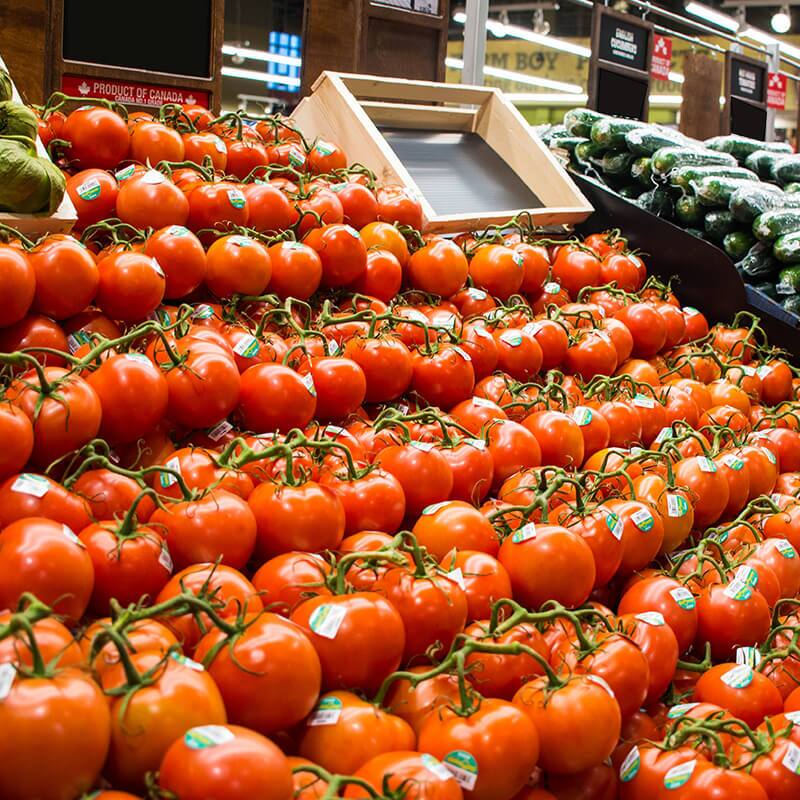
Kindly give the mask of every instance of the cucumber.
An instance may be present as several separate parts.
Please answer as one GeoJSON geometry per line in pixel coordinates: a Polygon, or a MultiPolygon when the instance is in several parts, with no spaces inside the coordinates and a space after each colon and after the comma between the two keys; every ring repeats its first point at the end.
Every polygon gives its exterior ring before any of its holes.
{"type": "Polygon", "coordinates": [[[693,195],[687,194],[679,198],[675,203],[675,216],[677,221],[684,227],[697,227],[703,225],[704,210],[700,205],[697,199],[693,195]]]}
{"type": "Polygon", "coordinates": [[[630,166],[630,174],[632,178],[640,183],[643,187],[652,188],[653,183],[652,176],[652,172],[651,159],[646,156],[642,156],[635,159],[630,166]]]}
{"type": "Polygon", "coordinates": [[[716,243],[721,243],[726,235],[731,233],[737,229],[737,223],[732,214],[728,209],[722,210],[714,210],[710,211],[705,215],[704,222],[704,230],[709,240],[716,243]]]}
{"type": "Polygon", "coordinates": [[[752,227],[753,234],[761,241],[770,242],[785,234],[800,231],[800,209],[774,208],[758,216],[754,221],[752,227]]]}
{"type": "Polygon", "coordinates": [[[747,168],[755,172],[764,181],[773,180],[774,170],[777,166],[777,162],[786,158],[785,154],[776,153],[769,150],[756,150],[747,157],[744,163],[747,168]]]}
{"type": "Polygon", "coordinates": [[[592,125],[590,138],[591,140],[608,148],[620,148],[625,146],[625,135],[630,131],[636,128],[645,127],[647,123],[635,120],[611,118],[602,118],[592,125]]]}
{"type": "Polygon", "coordinates": [[[766,150],[775,153],[791,154],[792,150],[788,144],[777,142],[765,142],[736,135],[714,137],[705,141],[705,147],[720,152],[728,153],[734,156],[738,161],[743,162],[749,155],[758,150],[766,150]]]}
{"type": "Polygon", "coordinates": [[[792,266],[781,269],[775,287],[778,295],[797,295],[800,291],[800,266],[792,266]]]}
{"type": "MultiPolygon", "coordinates": [[[[787,197],[776,187],[763,183],[760,187],[737,189],[730,198],[729,207],[736,218],[742,223],[752,223],[755,218],[766,211],[778,207],[783,207],[794,202],[792,198],[787,197]]],[[[800,199],[797,206],[800,207],[800,199]]]]}
{"type": "Polygon", "coordinates": [[[756,244],[737,264],[737,268],[741,271],[744,281],[749,284],[755,284],[769,280],[773,281],[780,269],[779,263],[774,259],[770,248],[761,244],[756,244]]]}
{"type": "Polygon", "coordinates": [[[746,179],[715,176],[709,176],[691,181],[690,186],[702,205],[710,207],[727,208],[729,204],[730,198],[734,191],[744,186],[757,186],[761,184],[746,179]]]}
{"type": "Polygon", "coordinates": [[[583,108],[576,108],[566,112],[563,122],[565,129],[572,135],[588,138],[593,124],[605,116],[601,113],[594,110],[583,108]]]}
{"type": "Polygon", "coordinates": [[[663,188],[657,187],[650,191],[646,192],[639,197],[636,202],[640,207],[649,212],[666,219],[672,219],[674,212],[674,205],[672,199],[667,191],[663,188]]]}
{"type": "Polygon", "coordinates": [[[781,304],[784,310],[796,316],[800,316],[800,295],[791,295],[784,298],[781,304]]]}
{"type": "Polygon", "coordinates": [[[683,166],[711,166],[715,165],[736,167],[736,159],[724,153],[717,153],[712,151],[686,147],[670,146],[658,149],[652,156],[653,173],[658,176],[666,175],[674,169],[683,166]]]}
{"type": "Polygon", "coordinates": [[[574,155],[577,161],[584,163],[589,162],[593,159],[601,159],[605,151],[604,147],[589,140],[585,140],[575,147],[574,155]]]}
{"type": "Polygon", "coordinates": [[[550,150],[559,149],[565,150],[572,154],[577,146],[588,141],[583,137],[564,136],[563,137],[551,138],[549,144],[550,150]]]}
{"type": "Polygon", "coordinates": [[[800,181],[800,156],[793,156],[782,159],[775,164],[773,173],[775,178],[781,186],[800,181]]]}
{"type": "Polygon", "coordinates": [[[783,186],[784,190],[787,194],[791,194],[800,193],[800,182],[793,182],[783,186]]]}
{"type": "Polygon", "coordinates": [[[736,230],[725,235],[722,242],[723,248],[729,257],[734,261],[738,261],[745,256],[755,243],[755,238],[747,231],[736,230]]]}
{"type": "Polygon", "coordinates": [[[606,151],[602,159],[602,169],[605,174],[617,177],[630,175],[630,171],[631,165],[635,158],[631,153],[626,150],[615,150],[606,151]]]}
{"type": "Polygon", "coordinates": [[[676,168],[669,173],[669,183],[673,186],[683,189],[688,190],[692,181],[707,177],[735,178],[753,180],[757,180],[755,173],[738,166],[730,166],[715,165],[711,166],[684,166],[676,168]]]}
{"type": "Polygon", "coordinates": [[[646,191],[640,184],[630,184],[625,186],[624,186],[619,190],[619,194],[627,199],[635,200],[646,191]]]}
{"type": "Polygon", "coordinates": [[[685,147],[690,146],[687,138],[678,132],[674,130],[653,126],[630,129],[625,135],[625,144],[630,151],[636,155],[650,156],[661,148],[670,146],[685,147]]]}
{"type": "Polygon", "coordinates": [[[782,235],[773,243],[773,254],[779,261],[785,264],[800,264],[800,232],[794,232],[782,235]]]}

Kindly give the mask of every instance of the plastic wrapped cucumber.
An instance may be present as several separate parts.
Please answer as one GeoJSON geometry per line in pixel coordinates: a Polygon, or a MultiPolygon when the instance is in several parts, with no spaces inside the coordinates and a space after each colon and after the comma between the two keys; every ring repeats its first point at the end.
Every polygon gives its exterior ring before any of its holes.
{"type": "Polygon", "coordinates": [[[727,234],[723,237],[722,244],[723,248],[728,256],[736,262],[745,257],[756,241],[752,234],[746,231],[736,230],[727,234]]]}
{"type": "Polygon", "coordinates": [[[760,186],[759,182],[745,179],[714,176],[707,176],[690,182],[690,186],[702,205],[710,207],[727,208],[732,195],[737,189],[748,186],[760,186]]]}
{"type": "Polygon", "coordinates": [[[725,236],[737,230],[738,224],[730,211],[726,209],[708,211],[704,218],[704,230],[709,240],[720,245],[723,241],[725,236]]]}
{"type": "Polygon", "coordinates": [[[761,241],[772,242],[782,235],[800,231],[800,209],[782,208],[778,207],[763,213],[754,220],[752,227],[753,234],[761,241]]]}
{"type": "Polygon", "coordinates": [[[652,165],[654,174],[658,176],[666,175],[674,169],[685,166],[712,166],[716,165],[733,167],[737,166],[736,159],[727,154],[683,146],[682,147],[671,146],[661,148],[652,155],[652,165]]]}
{"type": "Polygon", "coordinates": [[[647,124],[640,121],[627,119],[621,119],[606,117],[599,120],[592,125],[590,136],[591,140],[610,149],[617,148],[621,148],[625,146],[625,135],[630,131],[636,128],[645,127],[647,124]]]}
{"type": "Polygon", "coordinates": [[[703,224],[705,209],[700,204],[696,197],[690,194],[686,194],[675,201],[675,213],[676,221],[684,227],[701,227],[703,224]]]}
{"type": "Polygon", "coordinates": [[[735,165],[709,165],[704,166],[683,166],[673,169],[669,174],[668,178],[670,185],[686,190],[690,187],[691,182],[706,177],[737,178],[752,181],[758,181],[756,174],[749,170],[735,165]]]}
{"type": "Polygon", "coordinates": [[[773,254],[779,261],[785,264],[800,264],[800,232],[792,232],[779,237],[775,241],[773,245],[773,254]]]}
{"type": "Polygon", "coordinates": [[[777,187],[767,184],[762,184],[755,186],[738,188],[731,196],[728,207],[739,221],[745,223],[752,223],[755,218],[761,214],[774,208],[791,207],[800,207],[800,197],[794,198],[785,194],[777,187]]]}
{"type": "Polygon", "coordinates": [[[777,153],[791,154],[792,150],[791,146],[785,143],[775,142],[766,142],[742,136],[730,134],[730,135],[713,137],[704,143],[707,148],[717,151],[732,154],[739,162],[744,162],[747,157],[757,150],[766,150],[777,153]]]}
{"type": "Polygon", "coordinates": [[[589,138],[593,124],[599,120],[604,118],[605,115],[597,111],[584,108],[577,108],[566,111],[563,122],[565,128],[571,135],[589,138]]]}
{"type": "Polygon", "coordinates": [[[653,126],[635,128],[627,132],[624,137],[626,148],[636,155],[650,156],[661,148],[670,146],[685,147],[690,146],[688,139],[680,133],[670,129],[653,126]]]}

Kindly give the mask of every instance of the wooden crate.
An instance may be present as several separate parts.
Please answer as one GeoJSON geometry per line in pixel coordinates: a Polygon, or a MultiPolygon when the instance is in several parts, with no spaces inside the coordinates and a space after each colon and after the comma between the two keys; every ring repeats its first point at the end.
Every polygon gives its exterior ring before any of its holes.
{"type": "Polygon", "coordinates": [[[592,213],[592,207],[515,107],[495,88],[324,72],[313,85],[313,94],[302,100],[291,119],[310,141],[317,137],[331,140],[343,147],[349,158],[371,168],[381,184],[402,184],[421,201],[425,231],[443,233],[485,229],[489,225],[503,225],[520,212],[529,211],[535,224],[545,226],[580,223],[592,213]],[[438,213],[430,200],[379,128],[434,134],[453,133],[477,134],[537,199],[542,207],[491,207],[467,213],[438,213]]]}
{"type": "MultiPolygon", "coordinates": [[[[69,232],[77,220],[77,212],[66,191],[61,203],[54,214],[19,214],[4,212],[0,212],[0,224],[8,226],[17,230],[29,239],[37,239],[47,234],[69,232]]],[[[41,157],[51,159],[37,134],[36,143],[37,154],[41,157]]],[[[16,102],[22,103],[20,95],[13,83],[12,78],[12,99],[16,102]]],[[[5,63],[0,54],[0,68],[6,69],[5,63]]]]}

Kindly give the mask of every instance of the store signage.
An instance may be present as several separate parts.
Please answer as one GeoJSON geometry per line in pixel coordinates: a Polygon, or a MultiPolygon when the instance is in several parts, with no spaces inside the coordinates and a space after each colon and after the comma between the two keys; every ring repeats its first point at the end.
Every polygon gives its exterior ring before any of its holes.
{"type": "Polygon", "coordinates": [[[749,62],[738,61],[734,56],[731,60],[731,96],[763,103],[764,97],[764,79],[766,70],[749,62]]]}
{"type": "Polygon", "coordinates": [[[768,107],[780,110],[784,110],[786,106],[787,84],[787,77],[779,73],[768,72],[767,97],[767,103],[768,107]]]}
{"type": "Polygon", "coordinates": [[[615,16],[603,15],[600,24],[599,59],[612,63],[643,71],[647,69],[647,49],[649,29],[636,24],[634,21],[620,20],[615,16]]]}
{"type": "Polygon", "coordinates": [[[210,93],[206,91],[187,89],[178,87],[87,76],[64,74],[61,80],[61,91],[70,96],[105,99],[125,104],[158,107],[166,103],[193,104],[209,107],[210,93]]]}
{"type": "Polygon", "coordinates": [[[373,0],[372,5],[387,6],[434,15],[439,15],[439,0],[373,0]]]}
{"type": "Polygon", "coordinates": [[[653,41],[653,48],[650,74],[654,79],[668,81],[671,68],[672,54],[672,40],[666,36],[655,34],[653,41]]]}

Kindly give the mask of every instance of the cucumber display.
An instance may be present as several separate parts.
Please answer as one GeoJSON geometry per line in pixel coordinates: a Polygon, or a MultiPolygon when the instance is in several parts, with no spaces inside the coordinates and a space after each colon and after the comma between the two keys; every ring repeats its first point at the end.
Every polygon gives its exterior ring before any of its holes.
{"type": "Polygon", "coordinates": [[[675,201],[675,216],[677,221],[684,227],[697,227],[703,225],[705,210],[700,204],[696,197],[687,193],[675,201]]]}
{"type": "MultiPolygon", "coordinates": [[[[731,196],[729,207],[736,218],[743,223],[752,223],[755,218],[761,214],[774,208],[790,206],[795,202],[793,198],[784,196],[777,187],[766,184],[755,187],[744,187],[736,190],[731,196]]],[[[800,207],[800,199],[797,206],[800,207]]]]}
{"type": "Polygon", "coordinates": [[[761,180],[766,181],[774,180],[774,170],[778,162],[786,158],[785,154],[775,152],[768,150],[756,150],[747,157],[744,162],[745,166],[757,174],[761,180]]]}
{"type": "Polygon", "coordinates": [[[779,184],[784,185],[800,181],[800,155],[783,158],[774,165],[774,174],[775,178],[779,184]]]}
{"type": "Polygon", "coordinates": [[[725,153],[714,152],[710,150],[697,149],[685,146],[681,147],[670,146],[659,149],[652,156],[653,173],[660,176],[666,175],[674,169],[685,166],[737,166],[736,159],[725,153]]]}
{"type": "Polygon", "coordinates": [[[800,209],[775,208],[761,214],[754,220],[752,228],[753,233],[761,242],[772,242],[782,235],[800,231],[800,209]]]}
{"type": "Polygon", "coordinates": [[[776,153],[792,154],[791,145],[779,142],[765,142],[737,135],[727,135],[714,137],[705,141],[705,147],[720,152],[728,153],[735,157],[738,161],[743,162],[750,155],[758,150],[766,150],[776,153]]]}
{"type": "Polygon", "coordinates": [[[756,244],[737,265],[745,282],[755,285],[762,282],[775,279],[780,269],[780,264],[773,258],[771,248],[761,244],[756,244]]]}
{"type": "Polygon", "coordinates": [[[707,236],[714,243],[721,244],[725,236],[735,231],[738,224],[730,211],[726,209],[709,211],[704,218],[704,229],[707,236]]]}
{"type": "Polygon", "coordinates": [[[776,284],[776,291],[778,295],[795,295],[800,294],[800,266],[792,266],[781,269],[776,284]]]}
{"type": "Polygon", "coordinates": [[[651,160],[648,156],[642,156],[635,159],[630,166],[630,173],[631,177],[640,183],[643,187],[652,188],[653,182],[651,160]]]}
{"type": "Polygon", "coordinates": [[[660,149],[671,146],[684,147],[690,146],[689,140],[679,132],[664,128],[658,128],[653,126],[635,128],[625,133],[625,145],[630,152],[636,155],[650,156],[660,149]]]}
{"type": "Polygon", "coordinates": [[[566,112],[563,123],[565,128],[572,135],[588,138],[590,134],[592,126],[606,115],[590,109],[580,108],[576,108],[566,112]]]}
{"type": "Polygon", "coordinates": [[[757,180],[756,174],[742,167],[726,165],[727,166],[684,166],[676,168],[669,173],[669,183],[684,190],[689,189],[691,182],[707,177],[734,178],[752,181],[757,180]]]}
{"type": "Polygon", "coordinates": [[[609,150],[603,155],[601,167],[604,173],[613,176],[626,176],[630,175],[631,166],[636,157],[626,150],[609,150]]]}
{"type": "Polygon", "coordinates": [[[723,248],[730,258],[735,262],[745,257],[756,241],[752,235],[746,231],[734,230],[724,236],[722,242],[723,248]]]}
{"type": "Polygon", "coordinates": [[[589,140],[584,140],[575,146],[574,157],[580,162],[590,162],[596,159],[601,160],[605,151],[605,147],[589,140]]]}
{"type": "Polygon", "coordinates": [[[785,264],[800,264],[800,232],[788,233],[778,238],[773,245],[773,252],[776,258],[781,262],[785,264]]]}
{"type": "Polygon", "coordinates": [[[644,127],[648,124],[636,120],[622,119],[604,117],[597,121],[592,126],[590,136],[591,140],[608,148],[621,148],[625,146],[625,135],[630,131],[639,127],[644,127]]]}
{"type": "Polygon", "coordinates": [[[732,194],[738,189],[759,184],[747,179],[710,176],[691,181],[690,185],[701,204],[710,207],[727,208],[732,194]]]}
{"type": "Polygon", "coordinates": [[[656,188],[641,195],[636,201],[639,206],[649,212],[668,219],[673,218],[674,208],[674,203],[668,192],[664,189],[660,188],[656,188]]]}

